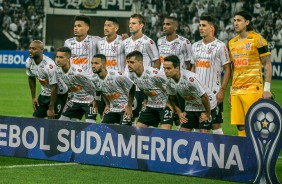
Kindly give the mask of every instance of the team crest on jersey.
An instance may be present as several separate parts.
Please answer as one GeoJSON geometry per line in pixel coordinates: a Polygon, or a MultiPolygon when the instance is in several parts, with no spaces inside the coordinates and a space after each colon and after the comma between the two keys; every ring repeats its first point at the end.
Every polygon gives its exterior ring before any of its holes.
{"type": "Polygon", "coordinates": [[[153,40],[150,40],[150,43],[153,44],[154,44],[153,40]]]}
{"type": "Polygon", "coordinates": [[[118,46],[112,46],[111,51],[113,52],[117,52],[118,46]]]}
{"type": "Polygon", "coordinates": [[[194,82],[194,78],[193,77],[189,77],[189,81],[192,82],[194,82]]]}
{"type": "Polygon", "coordinates": [[[190,43],[187,39],[186,42],[187,44],[191,44],[190,43]]]}
{"type": "Polygon", "coordinates": [[[85,51],[88,51],[89,49],[89,44],[83,44],[83,46],[82,46],[85,51]]]}
{"type": "Polygon", "coordinates": [[[250,50],[251,46],[251,43],[247,43],[245,48],[246,50],[250,50]]]}
{"type": "Polygon", "coordinates": [[[82,70],[80,69],[77,70],[78,72],[82,72],[82,70]]]}
{"type": "Polygon", "coordinates": [[[54,66],[50,64],[49,67],[51,69],[53,69],[54,66]]]}
{"type": "Polygon", "coordinates": [[[158,74],[158,71],[154,70],[153,71],[154,74],[158,74]]]}

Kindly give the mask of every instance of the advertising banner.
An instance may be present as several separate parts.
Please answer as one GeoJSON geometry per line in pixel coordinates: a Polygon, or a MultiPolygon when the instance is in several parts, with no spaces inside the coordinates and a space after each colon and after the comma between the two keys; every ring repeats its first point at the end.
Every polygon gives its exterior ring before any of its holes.
{"type": "Polygon", "coordinates": [[[246,118],[247,137],[207,134],[192,132],[183,132],[172,130],[164,130],[152,128],[142,128],[127,126],[100,124],[95,124],[27,118],[0,116],[0,155],[21,157],[88,164],[132,169],[176,174],[211,178],[248,183],[253,182],[258,183],[264,181],[276,183],[279,182],[276,176],[275,170],[275,166],[278,155],[282,145],[281,138],[281,109],[279,105],[271,100],[260,100],[251,107],[246,118]]]}
{"type": "MultiPolygon", "coordinates": [[[[28,51],[18,51],[4,50],[0,50],[0,68],[25,68],[25,62],[29,55],[28,51]]],[[[44,56],[45,55],[51,58],[53,57],[53,53],[51,52],[44,52],[44,56]]]]}

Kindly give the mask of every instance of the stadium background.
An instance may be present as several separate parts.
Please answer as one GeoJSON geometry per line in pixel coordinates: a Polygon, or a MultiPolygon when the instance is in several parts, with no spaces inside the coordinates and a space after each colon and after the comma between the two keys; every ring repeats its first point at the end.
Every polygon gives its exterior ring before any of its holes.
{"type": "MultiPolygon", "coordinates": [[[[197,34],[197,16],[205,9],[214,14],[218,19],[218,26],[225,29],[228,36],[222,37],[222,40],[228,39],[234,35],[232,31],[232,13],[240,7],[251,11],[255,1],[222,1],[218,0],[210,1],[203,1],[185,0],[167,1],[163,0],[139,1],[135,0],[131,1],[123,0],[118,1],[112,0],[102,0],[101,3],[108,4],[108,8],[113,11],[103,10],[101,5],[92,10],[85,8],[80,1],[64,1],[48,0],[42,1],[28,0],[24,1],[20,0],[0,0],[0,23],[1,27],[0,36],[0,50],[27,50],[30,40],[37,39],[43,40],[47,45],[46,49],[52,51],[61,46],[65,39],[73,36],[73,17],[77,14],[88,14],[91,18],[92,22],[90,33],[94,35],[103,36],[103,26],[105,17],[112,16],[119,17],[121,24],[119,33],[128,33],[128,18],[133,12],[141,13],[145,16],[147,25],[144,31],[150,37],[155,40],[162,35],[161,26],[163,17],[169,15],[178,16],[180,22],[179,33],[189,39],[192,43],[198,39],[197,34]],[[123,10],[119,9],[121,5],[116,3],[130,4],[123,10]],[[224,18],[222,27],[222,23],[221,18],[224,18]],[[55,5],[60,8],[54,8],[55,5]]],[[[13,180],[3,180],[4,182],[19,181],[25,179],[31,183],[39,182],[43,183],[52,182],[68,183],[67,182],[79,183],[83,181],[89,181],[90,178],[95,179],[100,183],[109,182],[121,183],[128,182],[144,183],[148,177],[161,178],[152,180],[152,183],[159,182],[166,183],[174,181],[182,182],[199,183],[203,182],[208,183],[213,180],[204,180],[186,177],[153,173],[143,173],[136,171],[127,171],[119,169],[75,165],[67,168],[62,168],[65,166],[55,166],[51,169],[44,167],[40,168],[33,165],[51,163],[46,161],[35,161],[28,159],[23,159],[0,157],[0,165],[1,171],[7,178],[13,180]],[[25,165],[32,164],[33,166],[27,169],[19,168],[10,171],[3,166],[18,165],[25,165]],[[92,172],[96,172],[102,176],[89,177],[92,172]],[[83,172],[74,172],[76,169],[85,171],[87,178],[86,180],[83,172]],[[44,174],[50,176],[41,178],[35,175],[44,174]],[[109,172],[112,177],[110,180],[104,172],[109,172]],[[56,169],[60,169],[61,173],[56,173],[56,169]],[[124,175],[128,179],[121,179],[124,175]]],[[[0,115],[22,116],[29,117],[31,113],[30,96],[24,70],[20,69],[0,69],[1,79],[1,95],[0,115]]],[[[261,15],[255,17],[254,21],[256,30],[262,34],[268,41],[271,48],[276,46],[280,48],[279,35],[275,32],[282,34],[281,6],[281,2],[277,1],[259,1],[261,8],[261,15]]],[[[229,115],[227,114],[225,118],[227,122],[225,126],[226,133],[230,135],[235,135],[234,127],[231,128],[228,122],[229,115]]],[[[281,90],[279,86],[279,81],[274,81],[272,89],[277,94],[282,94],[281,90]]],[[[277,163],[277,170],[280,180],[282,167],[281,158],[277,163]]],[[[276,52],[279,63],[281,63],[280,50],[276,52]]],[[[277,95],[279,104],[281,97],[277,95]]],[[[88,1],[93,3],[99,1],[88,1]]],[[[229,112],[228,107],[225,112],[229,112]]],[[[220,36],[220,30],[217,35],[220,36]]]]}

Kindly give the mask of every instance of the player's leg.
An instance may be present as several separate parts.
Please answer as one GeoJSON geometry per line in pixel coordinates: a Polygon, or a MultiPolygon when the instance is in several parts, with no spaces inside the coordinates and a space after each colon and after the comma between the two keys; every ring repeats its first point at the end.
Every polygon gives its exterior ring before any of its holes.
{"type": "Polygon", "coordinates": [[[136,92],[135,90],[135,94],[133,107],[132,109],[133,113],[133,117],[134,119],[139,117],[140,112],[142,108],[142,103],[144,99],[144,95],[143,91],[139,91],[141,90],[139,89],[138,88],[136,92]]]}
{"type": "Polygon", "coordinates": [[[85,122],[92,123],[96,123],[96,119],[97,115],[94,111],[92,104],[81,104],[81,108],[84,110],[85,114],[85,122]]]}
{"type": "Polygon", "coordinates": [[[189,111],[185,111],[186,115],[186,117],[188,120],[189,121],[180,125],[181,126],[179,130],[182,131],[191,131],[195,128],[197,128],[199,124],[199,120],[198,116],[195,112],[189,111]]]}
{"type": "Polygon", "coordinates": [[[57,97],[55,104],[55,115],[56,113],[55,119],[59,119],[62,113],[67,101],[68,97],[68,93],[64,93],[66,94],[58,94],[57,97]]]}
{"type": "Polygon", "coordinates": [[[199,128],[201,133],[210,133],[210,131],[212,128],[213,123],[215,120],[218,113],[217,112],[217,107],[211,110],[211,114],[209,120],[204,122],[200,122],[199,124],[199,128]]]}
{"type": "Polygon", "coordinates": [[[238,136],[240,136],[245,137],[246,136],[244,124],[245,118],[245,114],[243,106],[241,99],[242,96],[246,96],[244,95],[232,95],[231,98],[231,114],[230,112],[231,118],[231,123],[232,125],[236,125],[238,130],[238,136]]]}
{"type": "Polygon", "coordinates": [[[102,118],[101,123],[109,124],[113,124],[118,123],[119,125],[120,119],[120,114],[117,112],[106,112],[103,116],[103,120],[102,118]]]}
{"type": "Polygon", "coordinates": [[[224,134],[222,128],[221,124],[223,123],[223,103],[220,103],[216,108],[216,116],[214,122],[213,120],[212,129],[213,134],[219,134],[223,135],[224,134]]]}
{"type": "Polygon", "coordinates": [[[37,106],[35,111],[33,113],[33,117],[36,118],[43,118],[47,117],[47,111],[49,108],[50,100],[50,96],[43,96],[40,94],[38,98],[38,102],[39,106],[37,106]]]}
{"type": "Polygon", "coordinates": [[[138,127],[143,127],[143,128],[151,126],[155,127],[159,126],[158,125],[156,121],[156,117],[155,113],[156,113],[153,108],[149,107],[147,107],[141,110],[140,115],[138,121],[136,125],[138,127]]]}
{"type": "Polygon", "coordinates": [[[160,127],[161,129],[165,129],[170,130],[172,128],[174,119],[174,114],[172,110],[168,107],[164,108],[166,109],[160,108],[158,111],[160,122],[160,127]]]}
{"type": "Polygon", "coordinates": [[[80,105],[77,103],[70,101],[66,104],[66,107],[62,113],[59,119],[59,120],[70,121],[80,121],[82,118],[84,113],[83,109],[81,109],[80,105]]]}

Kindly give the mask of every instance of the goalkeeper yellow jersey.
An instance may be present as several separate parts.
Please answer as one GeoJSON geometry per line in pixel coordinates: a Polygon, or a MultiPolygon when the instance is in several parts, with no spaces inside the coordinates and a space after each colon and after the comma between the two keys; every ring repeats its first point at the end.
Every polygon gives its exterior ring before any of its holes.
{"type": "Polygon", "coordinates": [[[270,55],[267,42],[261,35],[255,32],[250,31],[247,37],[243,39],[240,39],[239,35],[235,37],[229,41],[229,46],[230,58],[232,62],[233,66],[233,74],[231,90],[231,94],[262,93],[263,91],[262,65],[260,57],[270,55]]]}

